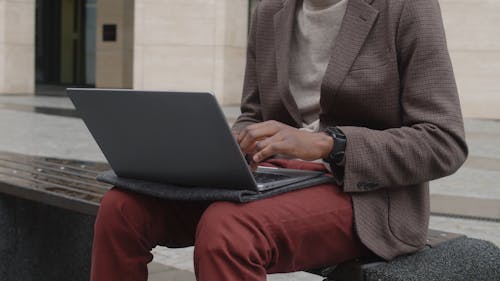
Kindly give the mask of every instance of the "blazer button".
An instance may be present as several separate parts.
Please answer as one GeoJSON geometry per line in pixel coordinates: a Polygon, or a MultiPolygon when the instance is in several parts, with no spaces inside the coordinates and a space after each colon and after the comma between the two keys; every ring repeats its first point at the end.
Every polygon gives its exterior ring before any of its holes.
{"type": "Polygon", "coordinates": [[[366,188],[371,190],[374,189],[375,189],[380,186],[379,185],[378,183],[370,183],[372,182],[366,184],[366,188]]]}
{"type": "Polygon", "coordinates": [[[357,185],[358,188],[364,190],[371,190],[375,189],[379,187],[379,185],[378,183],[366,182],[358,182],[357,185]]]}

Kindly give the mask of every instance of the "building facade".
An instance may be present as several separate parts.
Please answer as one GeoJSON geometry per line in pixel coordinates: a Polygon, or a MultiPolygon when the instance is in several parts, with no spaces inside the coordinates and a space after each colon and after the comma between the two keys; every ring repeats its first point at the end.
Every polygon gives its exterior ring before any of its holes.
{"type": "MultiPolygon", "coordinates": [[[[94,87],[160,90],[213,91],[222,104],[239,104],[244,71],[246,44],[250,12],[256,0],[35,0],[0,0],[0,94],[33,94],[37,85],[77,85],[94,87]]],[[[500,85],[498,81],[500,73],[500,0],[440,0],[451,55],[455,70],[465,117],[500,118],[500,85]]]]}

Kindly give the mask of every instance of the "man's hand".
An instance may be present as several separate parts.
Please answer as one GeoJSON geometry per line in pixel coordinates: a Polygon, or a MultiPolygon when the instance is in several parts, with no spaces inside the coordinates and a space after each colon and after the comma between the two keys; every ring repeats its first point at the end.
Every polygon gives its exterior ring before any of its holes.
{"type": "MultiPolygon", "coordinates": [[[[249,154],[245,153],[245,158],[247,162],[247,163],[252,171],[254,171],[257,169],[258,165],[259,164],[254,161],[253,162],[252,156],[249,154]]],[[[232,134],[235,140],[239,142],[239,137],[240,133],[236,131],[235,132],[233,129],[232,134]]]]}
{"type": "Polygon", "coordinates": [[[331,152],[334,144],[331,137],[323,133],[314,133],[298,130],[298,129],[276,121],[268,121],[251,125],[244,129],[238,134],[237,139],[242,151],[248,155],[253,155],[253,161],[260,162],[268,158],[278,154],[309,161],[324,158],[331,152]]]}

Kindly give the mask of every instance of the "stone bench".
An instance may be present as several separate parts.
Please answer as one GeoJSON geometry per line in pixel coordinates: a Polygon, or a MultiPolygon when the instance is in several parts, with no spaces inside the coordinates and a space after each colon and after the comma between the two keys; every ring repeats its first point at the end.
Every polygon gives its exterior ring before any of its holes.
{"type": "Polygon", "coordinates": [[[110,169],[107,164],[50,158],[36,157],[4,152],[0,153],[0,281],[62,280],[89,281],[90,272],[91,246],[93,234],[93,226],[101,198],[110,186],[96,181],[95,178],[99,172],[110,169]]]}
{"type": "Polygon", "coordinates": [[[456,281],[487,281],[500,280],[500,249],[490,242],[468,238],[462,235],[433,230],[429,230],[427,245],[424,249],[411,255],[399,257],[389,262],[382,261],[376,258],[364,260],[354,260],[341,265],[323,269],[321,273],[328,281],[456,281]]]}
{"type": "MultiPolygon", "coordinates": [[[[97,173],[110,169],[107,164],[90,162],[28,156],[0,151],[0,235],[0,280],[10,281],[41,280],[63,280],[88,281],[90,269],[90,259],[94,220],[102,197],[111,186],[95,181],[97,173]]],[[[332,267],[309,271],[332,281],[357,281],[460,280],[500,280],[500,249],[488,242],[464,237],[466,236],[430,230],[428,236],[428,244],[427,248],[415,254],[398,258],[390,262],[384,262],[376,259],[356,260],[332,267]]]]}

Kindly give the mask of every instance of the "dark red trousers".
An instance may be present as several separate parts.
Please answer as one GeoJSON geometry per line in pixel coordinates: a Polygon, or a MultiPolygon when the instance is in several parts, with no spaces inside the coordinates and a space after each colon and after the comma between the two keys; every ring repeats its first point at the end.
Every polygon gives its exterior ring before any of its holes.
{"type": "MultiPolygon", "coordinates": [[[[93,247],[91,281],[147,281],[147,265],[152,259],[151,249],[157,245],[172,247],[195,246],[194,261],[196,278],[200,281],[239,281],[244,280],[261,281],[266,280],[266,273],[290,272],[316,268],[342,262],[367,254],[368,250],[361,244],[354,232],[351,197],[332,184],[325,184],[265,199],[243,204],[227,202],[183,202],[171,201],[145,196],[114,188],[104,196],[96,221],[93,247]]],[[[274,165],[290,168],[312,170],[323,170],[324,165],[292,160],[271,160],[274,165]]]]}

